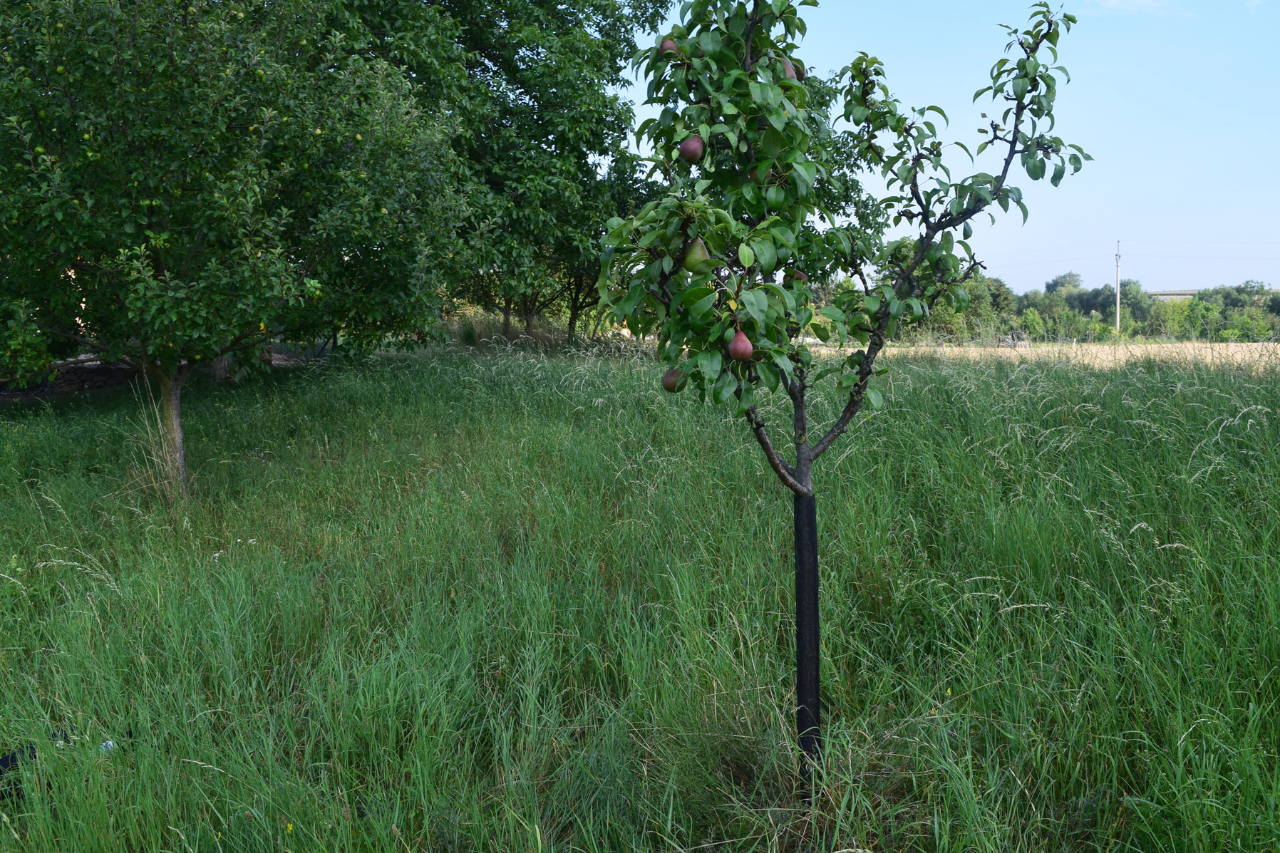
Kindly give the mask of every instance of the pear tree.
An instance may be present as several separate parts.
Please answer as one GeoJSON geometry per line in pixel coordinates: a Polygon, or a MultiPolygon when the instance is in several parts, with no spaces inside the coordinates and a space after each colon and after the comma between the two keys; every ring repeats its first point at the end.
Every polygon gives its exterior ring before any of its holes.
{"type": "Polygon", "coordinates": [[[317,334],[341,326],[348,338],[376,342],[429,324],[441,304],[434,270],[453,250],[449,227],[459,209],[448,136],[437,119],[424,114],[408,78],[390,62],[366,54],[369,35],[333,28],[343,4],[337,0],[216,2],[185,0],[126,3],[116,0],[32,0],[0,9],[0,204],[0,381],[29,382],[60,361],[77,358],[129,362],[159,385],[165,478],[177,492],[186,488],[187,470],[181,414],[182,389],[195,369],[235,352],[259,353],[281,334],[317,334]]]}
{"type": "Polygon", "coordinates": [[[796,592],[797,730],[807,769],[820,759],[818,576],[814,465],[866,411],[884,405],[875,383],[886,346],[907,327],[926,318],[940,301],[962,309],[967,299],[964,284],[983,268],[970,243],[975,218],[1017,208],[1025,220],[1027,210],[1014,176],[1058,183],[1081,168],[1088,155],[1054,135],[1054,105],[1067,73],[1057,62],[1059,41],[1077,19],[1036,3],[1024,28],[1006,27],[1009,45],[976,97],[995,101],[975,147],[944,141],[946,114],[939,108],[907,109],[890,94],[882,62],[863,52],[829,81],[812,76],[796,52],[806,29],[798,7],[818,5],[816,0],[691,0],[682,5],[681,22],[635,58],[648,80],[648,102],[661,110],[636,131],[653,152],[653,171],[667,184],[663,194],[630,218],[610,221],[600,285],[603,302],[637,335],[654,335],[666,368],[662,388],[696,394],[726,406],[743,419],[778,479],[794,496],[796,592]],[[779,395],[791,414],[789,454],[761,405],[768,395],[779,395]],[[810,402],[824,384],[832,386],[843,407],[829,424],[812,419],[810,402]],[[809,281],[849,280],[827,304],[818,304],[809,281]],[[949,167],[958,155],[975,170],[959,177],[949,167]],[[989,172],[977,170],[984,154],[995,162],[989,172]]]}

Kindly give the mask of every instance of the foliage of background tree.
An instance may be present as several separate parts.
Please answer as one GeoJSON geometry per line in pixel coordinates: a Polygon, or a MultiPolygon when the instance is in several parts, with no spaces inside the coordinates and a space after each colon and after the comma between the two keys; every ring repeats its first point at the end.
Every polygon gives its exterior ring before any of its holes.
{"type": "Polygon", "coordinates": [[[806,754],[818,753],[816,528],[812,465],[851,425],[866,401],[878,406],[881,397],[871,384],[879,353],[904,327],[927,316],[938,302],[965,303],[963,285],[980,270],[967,243],[972,219],[995,205],[1025,209],[1020,192],[1008,182],[1015,164],[1036,180],[1051,174],[1054,185],[1083,164],[1084,153],[1050,134],[1059,77],[1056,44],[1075,19],[1037,3],[1027,30],[1009,28],[1011,57],[998,61],[985,90],[1003,108],[976,153],[993,146],[1000,156],[994,173],[979,172],[956,181],[943,162],[944,148],[933,116],[940,108],[904,111],[888,91],[881,63],[863,53],[832,82],[840,91],[834,103],[811,97],[794,43],[806,32],[796,4],[785,0],[693,0],[682,7],[682,23],[658,44],[636,56],[650,80],[650,103],[662,106],[660,115],[640,126],[639,135],[650,143],[669,191],[634,217],[613,222],[601,286],[614,311],[635,333],[657,332],[660,355],[672,369],[664,384],[673,391],[687,384],[746,419],[776,476],[796,495],[798,727],[806,754]],[[894,195],[878,200],[879,214],[867,222],[856,217],[856,195],[839,186],[848,170],[880,170],[894,195]],[[757,402],[781,388],[792,408],[793,463],[776,450],[757,402]],[[834,382],[845,408],[825,429],[809,421],[808,394],[827,377],[834,382]],[[850,275],[861,285],[838,294],[833,303],[816,311],[808,279],[850,275]],[[862,347],[833,366],[818,364],[808,342],[812,338],[844,344],[854,340],[862,347]],[[834,117],[849,122],[846,157],[829,161],[834,117]],[[882,237],[885,217],[917,229],[916,238],[886,242],[882,237]],[[618,270],[624,285],[610,289],[610,270],[618,270]]]}
{"type": "Polygon", "coordinates": [[[450,244],[449,227],[461,206],[441,172],[452,168],[445,123],[425,114],[400,69],[360,52],[361,39],[333,29],[343,10],[336,0],[290,0],[269,4],[109,0],[34,0],[0,9],[0,100],[6,113],[0,139],[0,304],[8,321],[0,352],[0,375],[31,376],[57,358],[83,355],[133,363],[161,385],[166,458],[172,483],[186,483],[180,404],[182,386],[195,367],[229,353],[259,348],[281,331],[346,325],[377,337],[426,321],[439,302],[431,269],[450,244]]]}
{"type": "Polygon", "coordinates": [[[447,0],[434,4],[350,3],[361,27],[379,35],[379,52],[402,64],[427,106],[445,98],[458,128],[453,144],[472,182],[472,210],[464,225],[469,238],[464,265],[451,264],[459,296],[504,313],[504,335],[511,336],[511,317],[522,315],[528,327],[536,315],[567,296],[566,282],[576,281],[573,246],[585,247],[588,232],[594,237],[602,222],[626,209],[613,209],[596,220],[601,194],[599,183],[613,161],[624,155],[633,111],[619,90],[637,29],[653,29],[669,7],[669,0],[574,0],[560,3],[549,0],[447,0]]]}

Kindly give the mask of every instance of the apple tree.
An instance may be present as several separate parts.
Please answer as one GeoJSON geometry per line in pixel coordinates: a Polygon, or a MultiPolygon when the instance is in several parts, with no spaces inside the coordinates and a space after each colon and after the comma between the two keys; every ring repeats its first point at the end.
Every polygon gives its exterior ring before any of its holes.
{"type": "Polygon", "coordinates": [[[796,579],[797,728],[807,767],[820,758],[817,536],[814,465],[852,425],[864,408],[883,405],[874,383],[886,345],[940,302],[963,307],[966,281],[982,269],[969,242],[976,216],[1026,207],[1011,179],[1018,173],[1057,184],[1089,157],[1053,134],[1055,98],[1067,72],[1056,64],[1058,42],[1076,19],[1037,2],[1024,29],[1008,28],[1009,46],[975,100],[988,95],[997,106],[974,151],[954,142],[954,149],[972,158],[991,152],[993,168],[957,177],[949,168],[941,108],[906,109],[890,95],[882,63],[864,52],[830,82],[813,79],[795,52],[806,28],[797,6],[817,6],[817,0],[691,0],[682,6],[682,22],[635,59],[649,79],[649,101],[662,111],[637,129],[654,153],[654,170],[667,181],[666,192],[629,219],[611,221],[599,287],[617,319],[639,334],[656,333],[659,354],[669,367],[662,386],[673,393],[687,387],[742,416],[778,479],[793,493],[796,579]],[[789,455],[776,441],[759,402],[770,393],[784,395],[791,412],[789,455]],[[811,420],[809,400],[823,382],[832,384],[844,407],[830,424],[811,420]],[[808,281],[850,278],[831,303],[818,307],[808,281]]]}
{"type": "Polygon", "coordinates": [[[339,0],[219,1],[32,0],[0,7],[0,257],[0,376],[14,381],[37,376],[57,360],[78,357],[130,362],[160,385],[165,462],[170,483],[181,491],[187,480],[181,416],[181,389],[195,368],[230,353],[259,350],[284,331],[344,325],[371,339],[425,322],[439,302],[431,269],[448,251],[456,198],[446,124],[424,114],[404,73],[366,49],[368,39],[334,26],[343,19],[339,0]]]}

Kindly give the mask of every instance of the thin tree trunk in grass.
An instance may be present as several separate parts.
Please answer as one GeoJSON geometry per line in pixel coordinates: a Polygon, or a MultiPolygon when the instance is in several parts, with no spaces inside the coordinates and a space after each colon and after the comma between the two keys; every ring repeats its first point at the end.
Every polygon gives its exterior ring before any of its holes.
{"type": "Polygon", "coordinates": [[[511,338],[511,323],[512,301],[509,297],[504,300],[502,311],[503,318],[502,335],[504,339],[509,341],[511,338]]]}
{"type": "Polygon", "coordinates": [[[812,770],[821,760],[821,731],[819,672],[820,655],[819,602],[816,501],[814,495],[794,495],[796,647],[797,733],[806,758],[803,769],[806,783],[811,780],[812,770]]]}
{"type": "Polygon", "coordinates": [[[569,310],[567,336],[570,342],[575,340],[577,326],[582,309],[585,307],[585,303],[580,302],[578,295],[582,289],[582,276],[575,277],[574,285],[569,298],[569,310]]]}
{"type": "Polygon", "coordinates": [[[160,430],[162,445],[162,456],[168,488],[173,495],[186,494],[188,483],[184,438],[181,415],[181,391],[188,373],[187,368],[180,368],[173,377],[163,373],[156,374],[161,388],[160,413],[160,430]]]}
{"type": "Polygon", "coordinates": [[[567,335],[568,340],[571,342],[576,339],[576,329],[578,321],[579,311],[576,302],[571,304],[568,320],[567,335]]]}
{"type": "Polygon", "coordinates": [[[796,729],[803,755],[801,773],[808,797],[821,770],[822,750],[820,698],[820,677],[819,582],[816,504],[812,478],[813,461],[825,451],[826,437],[816,445],[809,444],[806,375],[802,370],[795,379],[783,379],[792,404],[796,462],[793,468],[777,453],[754,406],[746,410],[747,420],[775,473],[793,494],[795,567],[796,672],[796,729]]]}
{"type": "Polygon", "coordinates": [[[802,488],[794,493],[794,512],[797,734],[805,757],[802,772],[805,783],[810,786],[821,761],[820,699],[819,674],[820,652],[817,530],[816,507],[812,479],[813,449],[809,442],[806,377],[802,374],[787,389],[793,405],[793,422],[796,457],[793,481],[802,488]]]}

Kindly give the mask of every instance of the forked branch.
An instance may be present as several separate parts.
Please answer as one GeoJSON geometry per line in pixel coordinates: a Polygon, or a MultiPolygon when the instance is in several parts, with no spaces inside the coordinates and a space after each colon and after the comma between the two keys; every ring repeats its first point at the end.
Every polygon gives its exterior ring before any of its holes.
{"type": "Polygon", "coordinates": [[[746,412],[746,417],[754,435],[761,446],[771,467],[783,483],[795,494],[806,497],[811,495],[812,491],[801,484],[795,476],[795,471],[777,452],[768,436],[764,422],[760,419],[756,407],[751,405],[746,412]]]}

